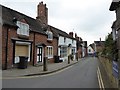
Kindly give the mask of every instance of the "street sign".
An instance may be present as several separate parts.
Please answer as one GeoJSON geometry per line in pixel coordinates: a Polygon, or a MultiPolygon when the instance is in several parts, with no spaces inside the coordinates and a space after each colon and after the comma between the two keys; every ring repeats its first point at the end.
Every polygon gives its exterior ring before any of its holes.
{"type": "Polygon", "coordinates": [[[118,62],[115,61],[114,60],[112,64],[113,68],[113,73],[114,77],[118,78],[119,71],[118,70],[118,62]]]}

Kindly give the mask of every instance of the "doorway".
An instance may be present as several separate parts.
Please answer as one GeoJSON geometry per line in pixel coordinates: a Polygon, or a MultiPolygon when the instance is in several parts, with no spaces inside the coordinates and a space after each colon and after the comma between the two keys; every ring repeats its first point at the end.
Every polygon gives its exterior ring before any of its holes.
{"type": "Polygon", "coordinates": [[[37,63],[39,63],[43,61],[43,48],[41,47],[37,47],[37,63]]]}

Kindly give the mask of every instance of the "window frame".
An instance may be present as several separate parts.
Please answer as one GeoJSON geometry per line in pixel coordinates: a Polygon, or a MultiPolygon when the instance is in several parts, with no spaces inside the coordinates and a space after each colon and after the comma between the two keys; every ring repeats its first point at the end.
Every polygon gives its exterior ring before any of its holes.
{"type": "Polygon", "coordinates": [[[29,25],[25,23],[18,21],[17,22],[17,27],[18,25],[17,34],[22,35],[29,36],[29,25]]]}
{"type": "Polygon", "coordinates": [[[47,31],[46,34],[48,35],[47,40],[53,40],[53,33],[51,31],[47,31]]]}
{"type": "Polygon", "coordinates": [[[47,55],[48,59],[53,58],[53,46],[47,46],[47,52],[46,57],[47,55]]]}
{"type": "Polygon", "coordinates": [[[67,56],[67,47],[61,47],[60,50],[60,57],[62,58],[67,56]]]}

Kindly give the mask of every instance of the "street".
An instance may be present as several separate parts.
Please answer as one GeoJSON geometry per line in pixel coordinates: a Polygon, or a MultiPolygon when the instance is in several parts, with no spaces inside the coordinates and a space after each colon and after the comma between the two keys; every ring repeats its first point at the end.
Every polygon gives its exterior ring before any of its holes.
{"type": "Polygon", "coordinates": [[[46,75],[36,76],[23,77],[19,78],[9,79],[3,79],[3,88],[99,88],[98,80],[97,75],[98,60],[95,58],[90,57],[85,59],[84,59],[80,61],[76,64],[65,69],[58,72],[46,75]]]}

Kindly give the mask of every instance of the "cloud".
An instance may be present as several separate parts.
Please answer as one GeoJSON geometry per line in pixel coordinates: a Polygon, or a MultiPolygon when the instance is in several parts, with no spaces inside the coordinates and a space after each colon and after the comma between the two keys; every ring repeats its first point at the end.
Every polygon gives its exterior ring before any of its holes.
{"type": "MultiPolygon", "coordinates": [[[[89,44],[93,42],[95,40],[99,40],[100,36],[104,41],[104,37],[110,32],[111,32],[111,27],[112,23],[115,19],[115,13],[109,11],[110,3],[111,5],[112,0],[43,0],[43,2],[47,4],[49,15],[49,24],[55,27],[67,32],[68,34],[71,30],[72,31],[76,33],[81,37],[84,39],[82,40],[86,40],[90,43],[89,44]]],[[[3,4],[11,8],[16,9],[16,10],[34,18],[36,18],[37,14],[37,6],[40,1],[38,0],[17,0],[16,2],[12,0],[2,0],[3,4]]]]}

